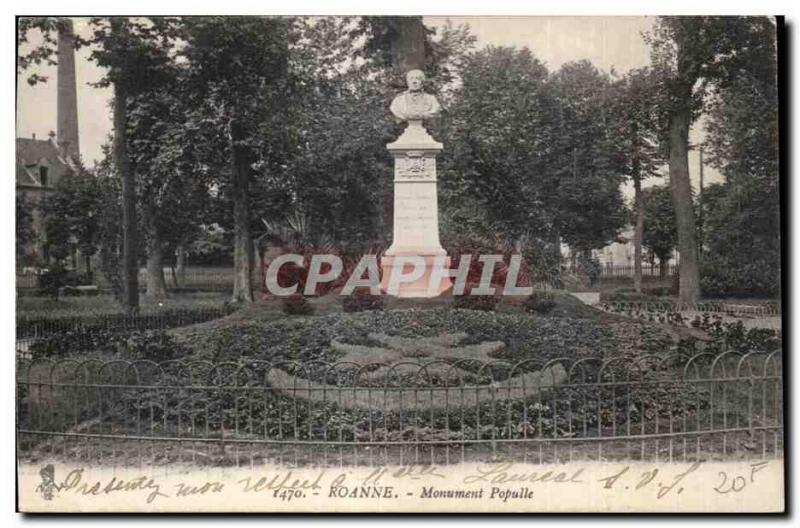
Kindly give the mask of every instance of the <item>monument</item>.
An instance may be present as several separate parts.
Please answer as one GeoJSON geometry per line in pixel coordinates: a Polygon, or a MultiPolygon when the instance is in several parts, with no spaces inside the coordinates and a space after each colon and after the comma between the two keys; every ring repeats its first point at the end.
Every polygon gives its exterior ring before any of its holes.
{"type": "Polygon", "coordinates": [[[399,122],[407,122],[407,127],[398,139],[386,145],[394,160],[394,216],[392,244],[380,261],[383,273],[381,288],[389,294],[401,297],[436,297],[451,286],[450,278],[445,274],[450,265],[450,260],[439,242],[436,161],[436,155],[443,149],[443,145],[432,138],[424,127],[423,121],[437,116],[440,111],[440,105],[434,96],[423,91],[424,72],[418,70],[410,70],[406,77],[408,89],[396,97],[389,108],[399,122]],[[405,276],[402,282],[392,287],[392,276],[398,277],[405,276]],[[434,284],[430,284],[431,278],[435,272],[437,277],[434,284]]]}

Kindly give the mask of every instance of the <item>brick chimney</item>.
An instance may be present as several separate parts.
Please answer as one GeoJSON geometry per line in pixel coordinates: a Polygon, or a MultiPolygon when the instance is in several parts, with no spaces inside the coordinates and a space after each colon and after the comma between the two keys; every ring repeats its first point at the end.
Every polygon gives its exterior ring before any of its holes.
{"type": "Polygon", "coordinates": [[[68,156],[77,161],[80,156],[78,122],[74,43],[75,39],[72,21],[68,19],[62,19],[59,24],[58,41],[57,97],[57,138],[62,156],[68,156]]]}

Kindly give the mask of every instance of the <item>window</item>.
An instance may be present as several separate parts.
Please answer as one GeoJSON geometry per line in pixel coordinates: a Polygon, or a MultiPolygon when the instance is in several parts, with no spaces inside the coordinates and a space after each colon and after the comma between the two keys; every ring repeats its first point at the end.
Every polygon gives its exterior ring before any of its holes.
{"type": "Polygon", "coordinates": [[[39,174],[40,182],[42,186],[47,186],[48,184],[48,167],[43,166],[39,166],[39,174]]]}

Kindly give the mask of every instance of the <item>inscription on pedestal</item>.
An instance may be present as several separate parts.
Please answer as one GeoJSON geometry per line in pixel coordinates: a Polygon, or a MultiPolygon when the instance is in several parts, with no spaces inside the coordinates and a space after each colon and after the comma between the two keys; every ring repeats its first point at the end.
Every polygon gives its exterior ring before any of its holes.
{"type": "Polygon", "coordinates": [[[408,151],[404,153],[397,155],[395,159],[395,175],[396,181],[413,180],[436,180],[436,164],[434,155],[420,151],[408,151]]]}
{"type": "Polygon", "coordinates": [[[435,181],[397,183],[395,189],[395,236],[393,246],[438,247],[438,213],[435,181]]]}

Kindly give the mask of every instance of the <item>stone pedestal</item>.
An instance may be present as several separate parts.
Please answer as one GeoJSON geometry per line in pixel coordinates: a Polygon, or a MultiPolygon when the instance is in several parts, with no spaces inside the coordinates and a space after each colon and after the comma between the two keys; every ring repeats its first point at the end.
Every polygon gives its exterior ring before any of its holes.
{"type": "Polygon", "coordinates": [[[391,275],[402,271],[406,276],[415,266],[398,257],[420,256],[425,264],[425,271],[421,277],[412,282],[401,283],[397,295],[401,297],[430,297],[438,295],[451,286],[450,278],[445,278],[429,292],[428,285],[436,262],[449,269],[450,261],[439,241],[436,161],[436,155],[444,146],[436,141],[426,132],[421,120],[409,120],[407,128],[397,141],[386,145],[394,159],[394,227],[392,244],[381,260],[383,274],[381,286],[383,291],[388,291],[391,275]],[[403,270],[395,269],[403,265],[403,270]]]}

